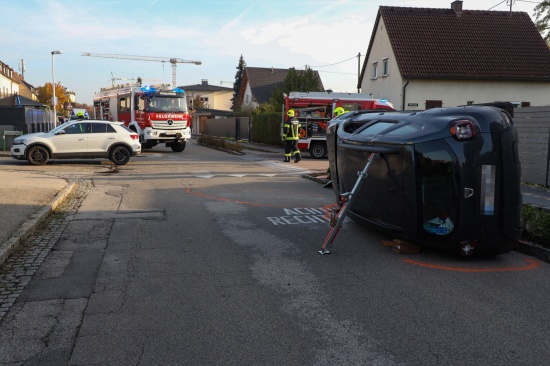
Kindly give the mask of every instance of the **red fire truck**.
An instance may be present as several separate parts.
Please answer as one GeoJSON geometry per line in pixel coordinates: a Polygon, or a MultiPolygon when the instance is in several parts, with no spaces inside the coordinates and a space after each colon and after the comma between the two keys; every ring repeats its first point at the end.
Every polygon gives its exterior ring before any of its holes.
{"type": "Polygon", "coordinates": [[[283,120],[283,124],[286,117],[286,113],[291,109],[295,111],[295,116],[300,122],[302,128],[300,138],[298,142],[298,148],[309,152],[312,158],[318,159],[326,157],[327,153],[326,136],[326,129],[327,123],[333,118],[333,112],[336,108],[341,107],[346,111],[383,109],[388,110],[394,110],[392,104],[383,99],[372,99],[367,94],[352,93],[312,92],[291,92],[289,96],[285,96],[285,104],[283,120]]]}
{"type": "Polygon", "coordinates": [[[122,121],[130,129],[139,134],[143,149],[150,148],[163,142],[175,152],[181,152],[185,149],[186,143],[191,137],[191,120],[184,91],[179,88],[169,90],[161,86],[142,86],[138,84],[127,84],[100,89],[102,90],[94,96],[94,113],[96,119],[103,120],[122,121]]]}

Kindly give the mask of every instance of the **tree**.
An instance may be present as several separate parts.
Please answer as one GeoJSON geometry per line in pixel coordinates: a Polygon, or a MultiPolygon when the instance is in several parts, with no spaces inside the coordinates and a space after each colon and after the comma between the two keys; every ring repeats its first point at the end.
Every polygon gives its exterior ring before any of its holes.
{"type": "Polygon", "coordinates": [[[240,111],[242,105],[242,101],[239,95],[244,75],[244,70],[246,66],[246,61],[245,63],[244,59],[242,55],[240,57],[238,66],[236,67],[237,71],[235,77],[235,81],[233,85],[233,96],[231,100],[231,110],[235,112],[240,111]]]}
{"type": "Polygon", "coordinates": [[[550,31],[549,33],[550,27],[549,25],[550,21],[550,0],[545,0],[541,2],[534,8],[536,21],[535,20],[535,24],[537,28],[544,40],[548,43],[550,43],[550,31]]]}
{"type": "MultiPolygon", "coordinates": [[[[55,94],[57,99],[56,110],[57,113],[65,116],[68,112],[64,109],[65,103],[70,103],[70,98],[65,92],[66,88],[61,85],[60,83],[56,83],[55,88],[55,94]]],[[[48,106],[53,109],[52,100],[53,93],[52,92],[52,83],[47,83],[43,86],[37,88],[37,97],[39,102],[43,104],[48,106]]]]}
{"type": "Polygon", "coordinates": [[[194,97],[192,101],[192,104],[193,108],[209,108],[208,104],[205,101],[199,94],[198,96],[194,97]]]}
{"type": "Polygon", "coordinates": [[[289,94],[291,92],[295,91],[299,92],[322,91],[321,84],[318,75],[310,68],[306,66],[305,70],[301,70],[297,71],[295,68],[290,68],[288,73],[281,87],[276,87],[273,91],[268,105],[264,107],[265,110],[271,112],[281,112],[281,107],[284,103],[283,93],[289,94]]]}

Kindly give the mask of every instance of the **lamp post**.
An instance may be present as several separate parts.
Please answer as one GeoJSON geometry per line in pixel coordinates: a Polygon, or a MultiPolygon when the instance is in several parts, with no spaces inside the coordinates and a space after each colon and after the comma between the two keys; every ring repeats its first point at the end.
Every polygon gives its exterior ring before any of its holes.
{"type": "Polygon", "coordinates": [[[54,55],[58,54],[62,54],[63,52],[59,50],[55,50],[51,52],[52,58],[52,102],[53,108],[54,122],[54,126],[57,126],[56,105],[57,103],[56,99],[55,82],[54,61],[54,55]]]}

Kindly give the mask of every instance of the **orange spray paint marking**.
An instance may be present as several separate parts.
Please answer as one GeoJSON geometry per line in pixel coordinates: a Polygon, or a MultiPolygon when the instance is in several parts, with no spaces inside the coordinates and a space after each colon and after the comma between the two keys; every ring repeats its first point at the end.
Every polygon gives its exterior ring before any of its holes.
{"type": "Polygon", "coordinates": [[[474,273],[502,272],[519,271],[524,271],[537,269],[540,266],[536,260],[529,259],[525,259],[526,265],[519,267],[503,267],[481,268],[471,268],[448,266],[438,265],[409,259],[405,259],[404,262],[411,264],[429,268],[441,270],[474,273]]]}

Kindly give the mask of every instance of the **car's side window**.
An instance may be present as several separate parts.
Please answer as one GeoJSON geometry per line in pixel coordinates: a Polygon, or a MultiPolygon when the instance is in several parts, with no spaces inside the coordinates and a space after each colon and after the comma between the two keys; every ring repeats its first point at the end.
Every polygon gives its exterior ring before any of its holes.
{"type": "Polygon", "coordinates": [[[87,123],[73,123],[75,124],[68,125],[68,126],[64,128],[65,133],[68,134],[77,134],[86,133],[87,131],[87,123]]]}
{"type": "Polygon", "coordinates": [[[92,123],[91,126],[91,132],[94,133],[115,133],[116,131],[111,125],[103,123],[92,123]]]}
{"type": "Polygon", "coordinates": [[[92,123],[91,126],[91,132],[95,134],[96,133],[105,133],[106,131],[105,127],[106,125],[107,124],[97,123],[92,123]]]}

